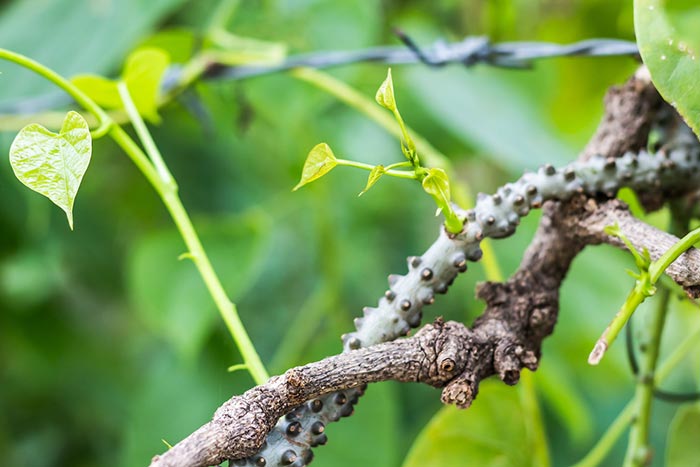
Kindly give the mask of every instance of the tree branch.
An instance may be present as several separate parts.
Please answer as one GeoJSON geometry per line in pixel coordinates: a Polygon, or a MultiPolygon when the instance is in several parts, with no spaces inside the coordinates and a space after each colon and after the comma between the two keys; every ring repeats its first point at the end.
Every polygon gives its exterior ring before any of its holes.
{"type": "MultiPolygon", "coordinates": [[[[468,212],[464,232],[456,236],[442,235],[424,256],[409,259],[409,275],[391,281],[392,287],[378,305],[388,311],[369,310],[357,327],[359,332],[348,334],[344,340],[349,349],[400,335],[419,323],[421,305],[433,302],[433,292],[444,293],[458,272],[466,270],[465,259],[478,260],[478,242],[485,234],[498,238],[513,233],[518,218],[546,199],[564,199],[568,201],[546,201],[540,225],[515,274],[505,283],[482,283],[476,293],[488,306],[470,329],[458,323],[438,321],[425,327],[414,337],[355,350],[295,369],[224,403],[216,412],[212,420],[164,454],[153,459],[152,466],[211,466],[228,459],[240,459],[241,465],[265,465],[265,459],[256,453],[275,424],[282,427],[286,443],[278,445],[294,447],[305,414],[320,411],[324,403],[342,406],[331,421],[352,412],[352,406],[362,390],[352,389],[366,383],[386,380],[415,381],[443,388],[442,401],[467,408],[477,394],[480,381],[496,373],[507,384],[516,384],[524,367],[534,371],[538,366],[542,340],[552,332],[558,316],[559,288],[575,256],[588,244],[608,243],[620,247],[622,243],[602,232],[605,226],[617,223],[636,248],[648,248],[652,257],[658,257],[677,239],[632,217],[621,202],[598,197],[610,198],[623,182],[632,180],[651,194],[644,197],[645,206],[654,207],[667,198],[679,184],[668,178],[681,163],[686,174],[697,168],[697,141],[693,139],[688,154],[658,148],[656,156],[642,155],[651,126],[666,118],[667,141],[686,138],[680,119],[661,100],[645,73],[640,73],[623,86],[612,90],[606,98],[606,116],[578,162],[564,169],[543,168],[536,174],[526,174],[518,183],[506,185],[493,196],[482,195],[476,209],[468,212]],[[277,419],[286,414],[286,420],[281,426],[277,419]],[[640,152],[639,162],[631,152],[640,152]],[[374,316],[372,326],[365,320],[374,316]]],[[[700,254],[693,249],[678,259],[667,271],[693,297],[700,292],[700,254]]],[[[295,450],[284,447],[275,460],[280,465],[307,465],[311,458],[298,459],[295,450]]],[[[308,428],[316,438],[310,445],[325,443],[324,424],[317,420],[308,428]]],[[[280,436],[276,431],[267,441],[277,443],[280,436]]],[[[300,442],[302,457],[312,452],[300,442]]],[[[690,189],[689,177],[682,188],[690,189]]]]}

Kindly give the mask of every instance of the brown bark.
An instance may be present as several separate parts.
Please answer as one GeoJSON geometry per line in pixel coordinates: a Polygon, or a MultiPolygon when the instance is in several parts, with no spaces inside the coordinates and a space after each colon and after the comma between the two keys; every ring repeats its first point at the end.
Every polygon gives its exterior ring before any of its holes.
{"type": "MultiPolygon", "coordinates": [[[[212,420],[164,454],[153,459],[152,466],[202,466],[215,465],[225,460],[245,457],[256,452],[277,420],[293,408],[327,393],[385,380],[415,381],[443,388],[442,401],[467,408],[476,396],[480,381],[494,374],[508,384],[516,384],[524,367],[534,371],[538,366],[542,340],[552,333],[558,317],[560,285],[576,255],[587,245],[605,243],[624,248],[620,241],[603,233],[603,227],[617,223],[637,249],[647,248],[655,259],[678,239],[632,217],[624,204],[616,200],[598,200],[579,195],[568,201],[545,203],[539,229],[524,255],[518,270],[505,283],[483,283],[477,287],[477,296],[486,302],[487,308],[470,329],[459,323],[438,321],[425,327],[413,337],[346,353],[290,370],[284,374],[229,400],[217,410],[212,420]]],[[[645,147],[651,122],[663,111],[671,115],[643,72],[621,87],[612,89],[606,100],[606,114],[597,132],[581,155],[582,160],[598,153],[608,157],[618,157],[626,151],[645,147]]],[[[700,252],[693,249],[680,257],[667,271],[693,298],[700,294],[700,252]]],[[[665,193],[656,193],[646,199],[648,207],[659,203],[665,193]]]]}

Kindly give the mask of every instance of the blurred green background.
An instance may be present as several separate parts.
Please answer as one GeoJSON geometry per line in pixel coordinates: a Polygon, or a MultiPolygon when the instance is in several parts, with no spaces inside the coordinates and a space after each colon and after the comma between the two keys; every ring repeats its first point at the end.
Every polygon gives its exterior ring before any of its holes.
{"type": "MultiPolygon", "coordinates": [[[[68,230],[62,211],[19,184],[7,162],[0,164],[0,447],[4,465],[61,466],[144,465],[156,454],[204,423],[225,399],[252,386],[245,372],[228,373],[225,368],[241,360],[192,263],[176,259],[185,248],[161,202],[133,165],[110,141],[100,139],[75,204],[75,232],[68,230]]],[[[372,305],[386,288],[386,274],[405,272],[405,256],[422,253],[438,234],[433,204],[416,183],[385,178],[360,199],[367,173],[343,168],[293,194],[308,149],[326,140],[339,156],[375,164],[401,161],[398,142],[368,118],[321,91],[284,73],[237,82],[200,82],[185,98],[199,102],[205,115],[195,115],[179,100],[161,109],[162,123],[151,130],[180,186],[180,194],[265,363],[273,373],[341,351],[340,337],[364,305],[372,305]]],[[[544,61],[528,72],[454,66],[435,70],[416,65],[393,67],[397,99],[406,122],[452,160],[460,175],[475,191],[489,191],[546,161],[560,165],[573,158],[591,135],[602,114],[602,98],[607,87],[625,80],[638,66],[631,58],[575,58],[544,61]]],[[[228,27],[235,34],[286,44],[290,53],[398,44],[390,29],[397,25],[421,43],[486,34],[495,41],[536,40],[567,42],[596,37],[633,38],[631,1],[437,0],[432,2],[385,0],[242,1],[228,27]]],[[[632,286],[623,269],[634,266],[630,257],[609,247],[596,247],[578,257],[562,291],[562,310],[556,332],[545,344],[542,365],[534,379],[542,405],[554,466],[571,464],[587,452],[633,393],[633,380],[620,343],[598,368],[586,365],[587,353],[632,286]]],[[[203,30],[218,1],[148,0],[21,0],[0,5],[0,45],[47,64],[66,76],[89,72],[116,76],[127,53],[157,31],[176,26],[203,30]]],[[[352,417],[328,428],[330,444],[316,451],[317,466],[400,466],[416,436],[439,408],[439,391],[416,385],[386,383],[371,387],[352,417]]],[[[56,100],[55,88],[8,63],[0,63],[0,106],[56,100]]],[[[473,298],[474,284],[485,276],[477,264],[426,313],[470,322],[484,306],[473,298]]],[[[538,222],[533,212],[514,237],[493,244],[505,273],[513,272],[538,222]]],[[[385,66],[365,64],[334,69],[331,73],[371,97],[386,74],[385,66]]],[[[674,299],[664,353],[700,320],[692,306],[674,299]]],[[[662,465],[666,431],[676,406],[658,403],[654,413],[655,465],[662,465]]],[[[669,387],[688,388],[698,377],[698,360],[681,368],[669,387]]],[[[619,465],[625,447],[622,441],[604,465],[619,465]]],[[[3,151],[6,155],[14,132],[0,133],[3,151]]],[[[662,212],[651,220],[664,227],[667,216],[662,212]]]]}

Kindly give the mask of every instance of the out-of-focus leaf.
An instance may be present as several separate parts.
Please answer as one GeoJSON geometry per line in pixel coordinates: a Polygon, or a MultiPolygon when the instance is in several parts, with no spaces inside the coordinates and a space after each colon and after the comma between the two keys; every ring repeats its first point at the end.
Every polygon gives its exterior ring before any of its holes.
{"type": "Polygon", "coordinates": [[[194,52],[196,38],[193,30],[181,27],[176,28],[171,28],[162,30],[149,37],[141,43],[140,48],[156,48],[166,52],[173,63],[184,63],[188,61],[194,52]]]}
{"type": "Polygon", "coordinates": [[[542,398],[544,403],[548,404],[555,416],[567,431],[573,442],[578,445],[589,441],[594,433],[594,420],[590,405],[586,402],[579,387],[572,383],[573,379],[568,363],[557,354],[548,356],[546,365],[537,370],[537,389],[542,398]]]}
{"type": "MultiPolygon", "coordinates": [[[[128,53],[140,39],[185,2],[181,0],[121,0],[117,2],[76,2],[72,0],[52,0],[40,1],[31,0],[8,2],[3,7],[0,17],[0,42],[5,48],[22,53],[66,76],[71,76],[83,73],[106,74],[114,71],[128,53]],[[45,35],[41,31],[50,31],[50,40],[45,35]]],[[[7,66],[3,71],[13,76],[11,83],[4,81],[0,91],[0,100],[20,100],[50,92],[63,96],[52,83],[33,76],[31,72],[7,66]]]]}
{"type": "Polygon", "coordinates": [[[325,446],[315,451],[316,462],[321,466],[325,465],[339,467],[374,466],[392,466],[397,465],[399,458],[398,450],[401,428],[399,424],[399,401],[394,387],[390,384],[378,384],[368,388],[367,393],[363,396],[356,412],[352,417],[339,423],[335,423],[327,427],[329,440],[352,440],[352,442],[330,442],[325,446]]]}
{"type": "Polygon", "coordinates": [[[66,212],[70,228],[73,229],[73,205],[80,184],[90,162],[92,147],[90,131],[87,123],[80,114],[71,110],[66,116],[59,133],[54,133],[37,124],[31,124],[23,128],[15,138],[10,149],[10,162],[16,176],[24,185],[48,198],[66,212]]]}
{"type": "Polygon", "coordinates": [[[123,441],[118,464],[112,458],[112,463],[126,467],[148,464],[153,455],[166,451],[163,440],[173,445],[202,424],[206,422],[216,408],[232,393],[243,392],[247,380],[238,376],[227,376],[224,368],[219,368],[205,361],[183,367],[171,353],[164,349],[159,352],[154,352],[140,363],[148,369],[143,374],[143,379],[135,386],[133,395],[128,402],[128,421],[121,426],[123,441]],[[225,380],[226,391],[222,391],[222,385],[225,380]]]}
{"type": "Polygon", "coordinates": [[[470,465],[484,467],[522,467],[533,465],[531,454],[533,450],[529,443],[520,400],[517,390],[504,385],[499,381],[488,381],[483,383],[477,398],[468,410],[460,410],[453,406],[447,406],[440,410],[423,430],[416,440],[402,467],[436,467],[470,465]]]}
{"type": "Polygon", "coordinates": [[[465,143],[474,146],[513,172],[519,172],[547,163],[558,165],[564,164],[575,156],[575,151],[568,147],[545,122],[542,111],[534,107],[537,103],[528,101],[522,93],[498,75],[504,71],[482,68],[474,68],[466,70],[451,69],[438,73],[428,69],[412,68],[402,73],[402,88],[413,95],[421,105],[421,110],[465,143]]]}
{"type": "Polygon", "coordinates": [[[691,406],[681,408],[674,417],[668,432],[666,459],[666,467],[681,467],[700,466],[700,445],[697,440],[700,439],[700,406],[696,404],[691,406]]]}
{"type": "MultiPolygon", "coordinates": [[[[188,259],[177,260],[186,248],[176,230],[168,230],[150,235],[139,242],[129,259],[128,270],[128,289],[130,298],[137,314],[148,326],[164,336],[187,358],[195,355],[212,328],[220,319],[213,302],[194,264],[188,259]]],[[[264,256],[264,248],[268,234],[266,218],[252,217],[203,225],[199,230],[200,237],[228,294],[234,301],[244,293],[257,277],[259,267],[264,256]]]]}
{"type": "Polygon", "coordinates": [[[122,107],[122,103],[119,94],[116,82],[97,75],[77,75],[70,80],[82,91],[86,94],[98,104],[104,108],[113,109],[122,107]]]}
{"type": "Polygon", "coordinates": [[[222,63],[229,65],[235,65],[255,63],[271,65],[279,63],[286,57],[287,46],[283,43],[266,41],[245,37],[238,36],[219,29],[212,32],[208,37],[220,50],[216,50],[216,59],[222,63]]]}
{"type": "Polygon", "coordinates": [[[370,172],[367,183],[364,189],[360,192],[358,196],[360,196],[367,192],[386,172],[384,166],[380,165],[376,165],[370,172]]]}
{"type": "Polygon", "coordinates": [[[332,170],[337,164],[337,160],[330,147],[325,143],[319,143],[310,151],[304,164],[300,181],[293,189],[294,191],[311,182],[318,179],[332,170]]]}
{"type": "Polygon", "coordinates": [[[155,48],[145,48],[134,51],[127,59],[122,78],[125,82],[136,107],[141,115],[153,122],[159,122],[160,118],[157,113],[158,95],[161,79],[169,64],[169,57],[165,51],[155,48]]]}
{"type": "MultiPolygon", "coordinates": [[[[126,84],[132,99],[140,114],[155,124],[161,120],[157,112],[159,88],[162,76],[169,64],[169,58],[167,53],[160,49],[150,47],[138,49],[127,58],[121,78],[126,84]]],[[[120,97],[116,82],[96,75],[79,75],[72,78],[72,82],[100,105],[105,108],[111,109],[124,108],[120,97]]]]}
{"type": "Polygon", "coordinates": [[[652,80],[664,99],[676,108],[696,134],[700,136],[700,88],[696,85],[700,73],[700,34],[700,8],[697,4],[678,1],[669,3],[675,6],[673,16],[669,16],[667,2],[660,0],[634,0],[635,30],[640,53],[651,74],[652,80]],[[674,25],[672,18],[683,18],[682,22],[674,25]],[[683,25],[681,29],[674,27],[683,25]]]}

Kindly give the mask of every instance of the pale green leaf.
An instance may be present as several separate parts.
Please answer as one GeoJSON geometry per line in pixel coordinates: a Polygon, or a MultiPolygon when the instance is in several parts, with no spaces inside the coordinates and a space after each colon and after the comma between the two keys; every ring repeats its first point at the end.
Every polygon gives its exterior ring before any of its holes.
{"type": "Polygon", "coordinates": [[[367,183],[364,189],[360,192],[358,196],[361,196],[369,190],[386,172],[385,168],[381,165],[376,165],[370,172],[367,183]]]}
{"type": "MultiPolygon", "coordinates": [[[[157,112],[159,92],[162,77],[170,62],[168,54],[163,50],[151,47],[137,49],[127,58],[121,78],[126,84],[133,101],[140,115],[152,122],[156,123],[161,120],[157,112]]],[[[123,105],[117,87],[118,82],[94,75],[79,75],[70,80],[104,109],[122,109],[123,105]]]]}
{"type": "Polygon", "coordinates": [[[197,41],[194,31],[190,29],[182,27],[175,27],[162,30],[155,33],[140,44],[139,48],[156,48],[162,50],[167,53],[171,62],[176,63],[186,63],[193,55],[197,41]]]}
{"type": "Polygon", "coordinates": [[[116,83],[113,81],[97,75],[77,75],[70,80],[82,91],[102,107],[108,109],[114,109],[123,107],[119,94],[116,83]]]}
{"type": "MultiPolygon", "coordinates": [[[[219,321],[214,303],[195,265],[190,261],[178,261],[178,257],[185,247],[179,233],[174,228],[149,234],[140,239],[127,257],[127,270],[126,285],[132,310],[143,324],[164,338],[182,357],[193,358],[202,348],[209,334],[219,321]]],[[[257,213],[249,215],[200,223],[198,230],[201,240],[206,246],[214,267],[230,298],[235,301],[239,299],[253,286],[265,260],[270,236],[269,221],[264,214],[257,213]]]]}
{"type": "Polygon", "coordinates": [[[664,98],[676,108],[696,134],[700,136],[700,88],[696,83],[700,75],[700,64],[697,33],[700,29],[700,15],[697,11],[698,7],[692,3],[675,1],[671,16],[667,8],[667,2],[660,0],[634,0],[635,31],[642,59],[648,68],[654,84],[664,98]],[[675,27],[674,23],[680,27],[680,23],[673,19],[684,18],[681,29],[675,27]],[[696,40],[690,40],[691,35],[696,40]],[[689,30],[694,31],[687,35],[689,30]]]}
{"type": "Polygon", "coordinates": [[[449,208],[450,194],[450,190],[448,177],[445,171],[440,168],[432,168],[428,170],[428,175],[423,179],[422,184],[424,190],[433,197],[438,207],[446,210],[449,208]]]}
{"type": "Polygon", "coordinates": [[[697,404],[680,409],[676,414],[670,426],[668,433],[666,459],[666,467],[677,467],[700,466],[700,445],[697,440],[700,439],[700,407],[697,404]]]}
{"type": "Polygon", "coordinates": [[[284,43],[278,42],[264,41],[252,38],[235,35],[228,32],[222,29],[215,29],[208,37],[214,45],[221,49],[214,51],[214,56],[223,63],[229,65],[236,65],[250,63],[254,63],[272,65],[281,63],[287,55],[287,47],[284,43]]]}
{"type": "Polygon", "coordinates": [[[393,112],[396,111],[396,103],[394,93],[393,82],[391,73],[391,69],[389,69],[386,78],[377,91],[375,98],[378,104],[384,107],[393,112]]]}
{"type": "Polygon", "coordinates": [[[161,120],[157,112],[159,91],[162,77],[169,64],[169,58],[167,53],[160,49],[154,48],[142,48],[135,51],[127,58],[125,67],[121,78],[126,83],[130,94],[139,113],[152,122],[156,123],[161,120]]]}
{"type": "Polygon", "coordinates": [[[58,206],[65,211],[70,228],[73,229],[73,217],[72,210],[76,194],[90,161],[92,148],[90,130],[84,118],[76,112],[70,111],[66,116],[59,133],[54,133],[37,124],[30,124],[23,128],[15,138],[10,149],[10,163],[17,178],[31,189],[47,197],[58,206]]]}
{"type": "Polygon", "coordinates": [[[333,169],[337,164],[337,160],[330,147],[325,143],[320,143],[313,148],[309,153],[303,167],[302,174],[300,181],[292,190],[295,191],[307,184],[323,176],[333,169]]]}
{"type": "Polygon", "coordinates": [[[451,406],[444,407],[438,412],[418,436],[404,462],[402,467],[434,467],[457,466],[502,467],[525,467],[533,465],[533,447],[527,433],[525,417],[517,389],[505,385],[499,381],[489,381],[482,383],[479,395],[472,406],[467,410],[461,410],[451,406]]]}

